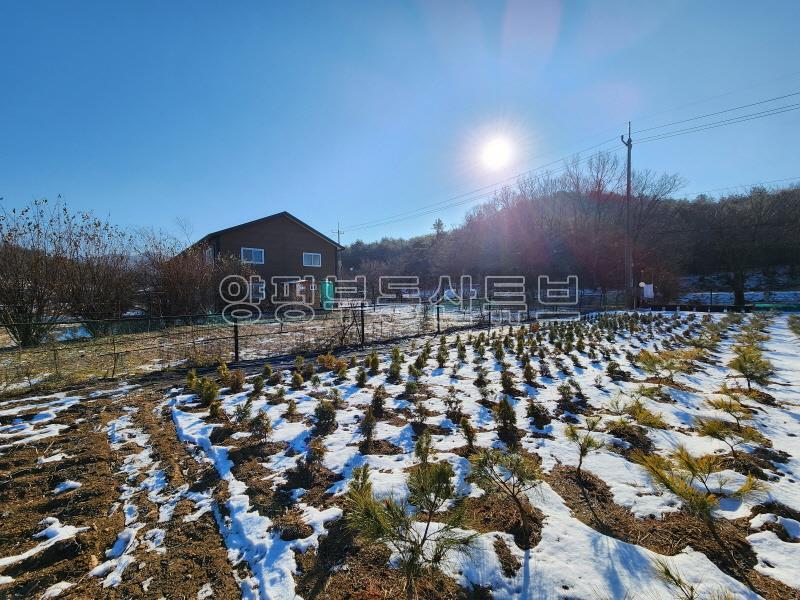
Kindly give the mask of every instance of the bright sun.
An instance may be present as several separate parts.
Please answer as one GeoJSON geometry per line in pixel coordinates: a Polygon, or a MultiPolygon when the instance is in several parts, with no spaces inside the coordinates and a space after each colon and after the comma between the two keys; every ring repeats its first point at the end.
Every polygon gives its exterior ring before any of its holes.
{"type": "Polygon", "coordinates": [[[488,141],[483,147],[481,156],[484,166],[491,170],[497,170],[506,167],[510,162],[512,157],[513,151],[511,144],[508,139],[501,137],[497,137],[488,141]]]}

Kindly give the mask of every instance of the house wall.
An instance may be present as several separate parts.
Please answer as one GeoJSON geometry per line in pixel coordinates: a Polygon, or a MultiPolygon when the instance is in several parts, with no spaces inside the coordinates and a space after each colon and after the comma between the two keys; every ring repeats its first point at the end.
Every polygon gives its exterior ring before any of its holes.
{"type": "MultiPolygon", "coordinates": [[[[240,227],[228,232],[223,232],[215,238],[214,243],[218,255],[230,255],[239,260],[241,247],[264,248],[264,265],[252,264],[248,265],[254,272],[264,278],[269,287],[272,276],[313,276],[317,282],[325,278],[336,274],[336,247],[299,224],[284,216],[240,227]],[[303,267],[303,252],[320,252],[322,261],[320,267],[303,267]]],[[[271,295],[272,290],[268,289],[267,296],[271,295]]]]}

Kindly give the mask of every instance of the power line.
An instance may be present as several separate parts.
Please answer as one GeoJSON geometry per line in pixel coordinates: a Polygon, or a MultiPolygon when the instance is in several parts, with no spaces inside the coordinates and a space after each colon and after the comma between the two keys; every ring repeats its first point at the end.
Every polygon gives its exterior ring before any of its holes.
{"type": "MultiPolygon", "coordinates": [[[[356,231],[394,223],[412,218],[416,218],[451,208],[464,205],[494,196],[499,188],[509,182],[527,176],[563,161],[576,154],[606,145],[612,141],[617,141],[614,137],[567,156],[512,176],[502,180],[424,207],[356,224],[346,230],[356,231]]],[[[651,142],[687,134],[763,118],[800,109],[800,103],[796,103],[738,116],[714,122],[657,134],[637,140],[637,143],[651,142]]],[[[789,97],[800,95],[800,91],[780,96],[683,120],[639,130],[639,133],[667,127],[770,102],[789,97]]],[[[606,150],[589,156],[555,171],[555,173],[561,172],[573,165],[579,164],[607,152],[616,150],[606,150]]]]}
{"type": "MultiPolygon", "coordinates": [[[[356,231],[394,223],[412,218],[416,218],[448,209],[491,198],[496,195],[500,183],[496,183],[462,195],[467,197],[442,206],[433,205],[428,207],[423,207],[411,212],[415,214],[402,213],[350,227],[346,231],[356,231]],[[488,191],[475,195],[476,191],[492,188],[488,191]]],[[[620,151],[618,149],[598,152],[550,172],[554,174],[562,172],[571,167],[585,162],[606,153],[620,151]]],[[[552,165],[565,160],[570,157],[563,157],[559,159],[541,167],[524,172],[508,179],[518,179],[552,165]]]]}
{"type": "Polygon", "coordinates": [[[639,134],[644,132],[693,121],[730,112],[763,104],[795,96],[800,95],[800,91],[792,93],[756,102],[702,115],[665,124],[638,130],[633,133],[635,134],[639,134]]]}
{"type": "Polygon", "coordinates": [[[664,133],[655,135],[638,140],[637,143],[644,143],[696,132],[763,118],[800,109],[800,103],[776,107],[776,108],[731,118],[716,122],[664,133]]]}
{"type": "Polygon", "coordinates": [[[697,192],[688,193],[684,194],[688,197],[691,196],[696,196],[708,193],[740,188],[748,188],[760,185],[767,185],[790,181],[800,181],[800,176],[794,176],[796,177],[791,177],[772,180],[749,183],[711,189],[697,192]]]}
{"type": "MultiPolygon", "coordinates": [[[[413,218],[419,210],[428,210],[432,207],[442,205],[442,209],[450,208],[452,202],[489,190],[492,192],[488,195],[493,195],[497,188],[531,174],[556,164],[560,163],[571,156],[585,152],[616,141],[617,137],[613,137],[606,140],[550,162],[516,174],[501,180],[461,194],[434,203],[426,206],[398,213],[390,217],[383,217],[376,219],[355,224],[347,228],[347,231],[351,231],[365,228],[369,228],[377,224],[382,224],[387,219],[394,219],[401,216],[408,215],[413,218]]],[[[462,203],[456,203],[451,206],[457,206],[462,203]]],[[[595,156],[603,153],[596,153],[595,156]]]]}

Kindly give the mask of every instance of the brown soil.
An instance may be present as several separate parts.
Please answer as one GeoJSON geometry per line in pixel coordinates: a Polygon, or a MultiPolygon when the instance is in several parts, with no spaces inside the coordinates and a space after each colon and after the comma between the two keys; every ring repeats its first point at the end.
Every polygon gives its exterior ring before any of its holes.
{"type": "Polygon", "coordinates": [[[280,532],[280,538],[285,541],[289,541],[309,537],[313,532],[313,528],[306,523],[302,517],[302,511],[296,508],[287,508],[283,513],[273,518],[273,528],[280,532]]]}
{"type": "Polygon", "coordinates": [[[545,478],[571,509],[575,517],[603,534],[631,543],[636,544],[665,555],[675,555],[688,545],[704,554],[723,571],[746,584],[769,600],[780,600],[796,597],[796,591],[780,582],[757,572],[753,568],[757,563],[756,557],[745,537],[750,533],[745,526],[722,519],[715,522],[713,533],[701,519],[682,510],[676,513],[667,513],[661,518],[638,519],[629,510],[614,503],[612,494],[605,482],[584,470],[580,479],[575,468],[561,465],[554,468],[545,478]]]}
{"type": "Polygon", "coordinates": [[[210,584],[216,598],[239,598],[240,594],[216,523],[209,512],[196,520],[184,522],[183,517],[195,511],[194,504],[184,499],[179,501],[169,523],[158,523],[158,507],[140,493],[134,498],[145,530],[158,526],[165,530],[164,554],[148,551],[143,544],[136,549],[133,564],[126,569],[122,583],[117,587],[101,588],[102,579],[87,576],[90,570],[105,559],[105,555],[124,526],[122,512],[110,510],[118,500],[124,476],[117,471],[124,457],[140,449],[131,443],[115,451],[111,450],[104,427],[109,420],[122,414],[122,406],[137,406],[141,409],[132,416],[137,425],[151,435],[154,456],[170,482],[169,492],[186,483],[199,478],[196,465],[177,441],[172,423],[152,410],[159,395],[132,394],[121,399],[100,398],[84,401],[59,414],[55,422],[74,423],[59,436],[11,450],[0,459],[0,472],[14,479],[14,487],[0,486],[4,525],[0,540],[0,556],[15,554],[35,545],[31,535],[43,528],[35,524],[46,516],[55,516],[65,525],[88,526],[89,530],[3,571],[16,579],[0,591],[0,596],[12,598],[38,597],[47,587],[63,580],[76,584],[60,595],[65,598],[194,597],[203,585],[210,584]],[[68,479],[79,481],[83,486],[55,499],[49,492],[55,484],[68,479]],[[36,465],[36,456],[62,452],[72,457],[59,462],[36,465]],[[148,593],[142,586],[149,580],[148,593]],[[74,424],[76,418],[86,420],[74,424]]]}
{"type": "Polygon", "coordinates": [[[621,449],[622,454],[627,456],[632,450],[637,449],[648,454],[654,450],[654,446],[647,434],[647,432],[643,427],[629,423],[623,423],[619,421],[614,421],[606,430],[606,432],[630,444],[630,448],[621,449]]]}
{"type": "Polygon", "coordinates": [[[369,447],[364,440],[358,444],[359,452],[364,455],[395,455],[404,453],[403,449],[389,441],[384,439],[377,440],[373,440],[369,447]]]}
{"type": "Polygon", "coordinates": [[[521,567],[521,564],[518,558],[512,554],[506,542],[501,537],[496,537],[493,547],[500,563],[504,576],[512,579],[521,567]]]}
{"type": "Polygon", "coordinates": [[[655,377],[651,376],[637,382],[646,383],[654,384],[688,392],[698,392],[698,390],[690,386],[662,377],[655,377]]]}
{"type": "Polygon", "coordinates": [[[504,495],[496,494],[486,494],[478,498],[468,497],[463,500],[467,527],[483,533],[494,531],[500,531],[514,535],[515,543],[521,548],[533,548],[540,540],[544,515],[540,510],[527,504],[530,526],[530,535],[525,539],[518,509],[511,499],[504,495]]]}

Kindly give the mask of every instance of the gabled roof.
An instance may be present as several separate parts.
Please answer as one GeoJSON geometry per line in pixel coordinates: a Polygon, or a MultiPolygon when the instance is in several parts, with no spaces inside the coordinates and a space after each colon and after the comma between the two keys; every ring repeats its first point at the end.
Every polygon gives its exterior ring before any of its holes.
{"type": "Polygon", "coordinates": [[[241,228],[257,224],[278,218],[285,217],[331,244],[340,250],[344,247],[319,231],[315,229],[286,211],[283,211],[278,213],[247,222],[210,233],[206,235],[194,244],[200,244],[213,237],[231,232],[241,228]]]}

